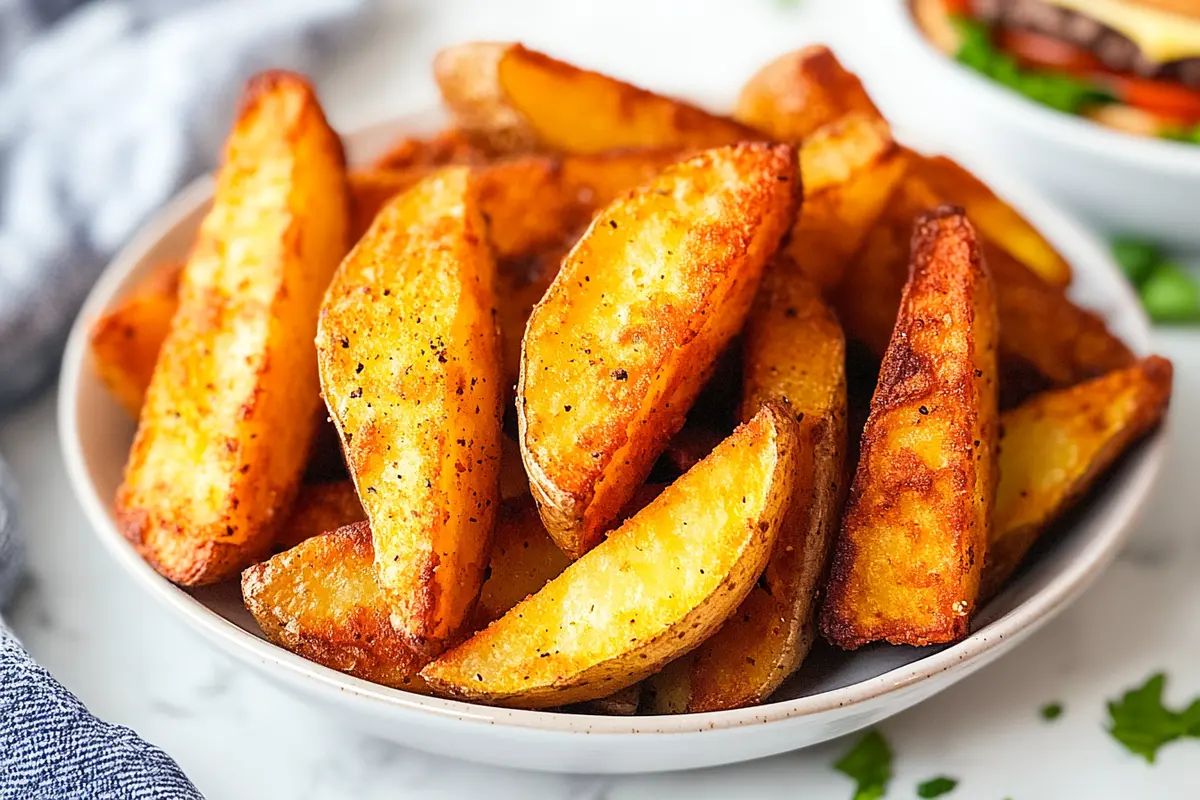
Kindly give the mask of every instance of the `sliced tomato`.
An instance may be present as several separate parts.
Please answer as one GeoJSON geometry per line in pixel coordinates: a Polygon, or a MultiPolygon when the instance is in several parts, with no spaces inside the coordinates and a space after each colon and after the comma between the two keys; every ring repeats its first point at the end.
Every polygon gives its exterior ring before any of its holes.
{"type": "Polygon", "coordinates": [[[1023,30],[1005,28],[998,31],[996,43],[998,48],[1013,55],[1023,65],[1060,70],[1074,74],[1081,74],[1104,69],[1104,64],[1090,52],[1067,42],[1041,34],[1023,30]]]}
{"type": "Polygon", "coordinates": [[[1106,74],[1097,77],[1098,81],[1110,89],[1117,98],[1130,106],[1150,112],[1166,119],[1188,124],[1200,123],[1200,91],[1189,89],[1181,84],[1126,75],[1106,74]]]}

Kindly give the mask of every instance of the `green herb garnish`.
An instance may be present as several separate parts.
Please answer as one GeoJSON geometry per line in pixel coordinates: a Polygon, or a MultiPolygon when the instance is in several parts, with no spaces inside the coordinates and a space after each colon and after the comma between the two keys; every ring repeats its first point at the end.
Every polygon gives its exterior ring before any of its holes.
{"type": "Polygon", "coordinates": [[[935,798],[950,793],[957,787],[958,780],[944,776],[939,776],[921,783],[918,785],[916,791],[919,798],[935,798]]]}
{"type": "Polygon", "coordinates": [[[1150,678],[1140,687],[1127,691],[1120,700],[1109,702],[1108,707],[1111,724],[1109,730],[1112,736],[1129,750],[1153,763],[1160,747],[1185,736],[1200,736],[1200,697],[1183,711],[1174,711],[1165,707],[1162,700],[1166,679],[1164,674],[1158,673],[1150,678]]]}
{"type": "Polygon", "coordinates": [[[1171,323],[1195,322],[1200,321],[1200,287],[1189,273],[1173,263],[1166,262],[1158,265],[1140,287],[1141,302],[1147,313],[1154,322],[1171,323]]]}
{"type": "Polygon", "coordinates": [[[1135,287],[1140,287],[1163,261],[1163,256],[1159,248],[1153,243],[1143,239],[1132,237],[1118,237],[1111,242],[1112,254],[1126,276],[1135,287]]]}
{"type": "Polygon", "coordinates": [[[857,782],[856,790],[852,800],[878,800],[884,796],[889,782],[892,776],[892,752],[887,742],[879,732],[872,730],[863,736],[850,751],[843,756],[834,764],[834,768],[857,782]]]}
{"type": "Polygon", "coordinates": [[[1056,702],[1047,704],[1040,709],[1040,716],[1047,721],[1052,721],[1057,719],[1063,714],[1063,707],[1061,703],[1056,702]]]}
{"type": "Polygon", "coordinates": [[[954,22],[960,34],[960,45],[955,57],[957,61],[1041,104],[1069,113],[1079,113],[1088,106],[1115,101],[1113,95],[1101,86],[1069,75],[1021,67],[1016,59],[995,47],[989,27],[975,20],[955,17],[954,22]]]}

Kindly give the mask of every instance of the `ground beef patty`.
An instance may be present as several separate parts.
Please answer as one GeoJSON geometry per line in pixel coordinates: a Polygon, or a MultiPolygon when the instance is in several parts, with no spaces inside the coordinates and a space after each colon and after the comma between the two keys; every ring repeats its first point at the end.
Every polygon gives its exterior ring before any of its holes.
{"type": "Polygon", "coordinates": [[[1151,61],[1144,56],[1135,43],[1123,35],[1083,14],[1037,0],[972,0],[973,11],[978,18],[993,25],[1033,31],[1065,41],[1090,51],[1113,70],[1133,73],[1142,76],[1177,80],[1190,87],[1200,89],[1200,58],[1193,58],[1162,64],[1151,61]]]}

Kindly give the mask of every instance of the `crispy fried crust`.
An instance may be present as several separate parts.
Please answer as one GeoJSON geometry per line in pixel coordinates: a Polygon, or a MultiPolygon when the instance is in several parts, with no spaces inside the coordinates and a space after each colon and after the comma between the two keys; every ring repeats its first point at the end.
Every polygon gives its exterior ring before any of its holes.
{"type": "Polygon", "coordinates": [[[245,570],[242,576],[243,601],[269,640],[312,661],[368,681],[416,692],[428,691],[417,672],[427,660],[412,649],[391,624],[389,603],[375,581],[373,563],[374,554],[368,522],[360,522],[308,539],[292,549],[245,570]]]}
{"type": "Polygon", "coordinates": [[[434,73],[442,95],[459,126],[500,152],[540,150],[584,154],[634,147],[706,148],[763,138],[761,134],[730,119],[714,115],[677,100],[664,97],[601,74],[577,68],[516,43],[465,43],[441,50],[434,62],[434,73]]]}
{"type": "Polygon", "coordinates": [[[796,213],[800,188],[794,151],[786,145],[749,144],[709,151],[664,171],[659,177],[603,210],[568,256],[547,293],[533,311],[524,338],[517,407],[522,455],[546,528],[569,556],[579,557],[601,539],[682,422],[725,344],[739,330],[751,303],[765,265],[796,213]]]}
{"type": "Polygon", "coordinates": [[[532,498],[526,495],[503,502],[497,518],[496,529],[491,550],[489,578],[484,582],[475,611],[473,629],[482,629],[557,576],[570,564],[570,560],[559,550],[544,528],[532,498]]]}
{"type": "Polygon", "coordinates": [[[1065,259],[1035,227],[968,170],[945,156],[926,157],[907,150],[905,155],[912,173],[920,177],[943,200],[963,207],[982,238],[1003,249],[1044,281],[1054,286],[1066,287],[1071,281],[1071,269],[1065,259]]]}
{"type": "Polygon", "coordinates": [[[1119,456],[1160,422],[1167,410],[1171,392],[1173,370],[1170,362],[1154,355],[1129,368],[1069,388],[1041,394],[1001,417],[1000,478],[981,594],[987,600],[1001,588],[1042,533],[1079,500],[1119,456]]]}
{"type": "Polygon", "coordinates": [[[380,584],[391,599],[395,623],[417,648],[437,650],[464,625],[480,588],[499,492],[502,381],[494,307],[494,269],[468,168],[451,166],[427,179],[388,204],[336,273],[322,308],[317,343],[322,389],[342,440],[350,471],[372,528],[380,584]]]}
{"type": "Polygon", "coordinates": [[[995,494],[997,417],[996,312],[991,285],[973,230],[960,209],[944,208],[919,218],[913,240],[912,265],[892,340],[888,347],[862,439],[861,455],[835,556],[821,622],[824,635],[833,643],[849,650],[877,640],[916,645],[953,641],[964,636],[977,599],[995,494]]]}
{"type": "Polygon", "coordinates": [[[438,692],[480,702],[532,709],[603,698],[648,676],[670,660],[692,649],[717,628],[746,596],[766,562],[792,491],[797,444],[795,423],[789,411],[770,404],[706,458],[603,542],[539,591],[484,630],[426,667],[421,674],[438,692]]]}
{"type": "Polygon", "coordinates": [[[818,45],[785,54],[764,66],[745,85],[736,104],[735,118],[779,141],[800,142],[824,126],[851,113],[865,114],[882,120],[882,116],[866,92],[858,77],[845,69],[827,47],[818,45]]]}
{"type": "MultiPolygon", "coordinates": [[[[981,245],[994,281],[997,305],[1001,323],[1000,352],[1004,395],[1019,394],[1023,384],[1068,386],[1131,364],[1134,358],[1130,350],[1108,330],[1102,318],[1071,303],[1061,288],[1050,286],[1004,250],[985,240],[981,245]]],[[[942,202],[937,193],[920,177],[908,173],[892,197],[884,213],[868,234],[858,254],[850,262],[840,287],[832,295],[847,335],[867,345],[875,353],[882,354],[891,334],[907,269],[909,232],[916,216],[942,202]]]]}
{"type": "Polygon", "coordinates": [[[447,129],[430,138],[406,137],[400,138],[372,163],[373,168],[379,170],[405,170],[417,167],[438,167],[461,164],[475,165],[487,163],[493,155],[460,130],[447,129]]]}
{"type": "Polygon", "coordinates": [[[819,287],[786,257],[777,257],[769,268],[745,331],[743,420],[750,418],[765,402],[780,402],[798,418],[799,447],[794,493],[762,580],[725,626],[693,653],[688,711],[710,711],[762,703],[801,664],[813,641],[816,600],[826,574],[828,558],[837,527],[846,450],[846,388],[844,335],[830,307],[823,301],[819,287]]]}
{"type": "Polygon", "coordinates": [[[288,550],[313,537],[365,520],[366,516],[350,479],[330,482],[303,485],[298,492],[296,500],[287,519],[280,527],[275,540],[275,551],[280,552],[288,550]]]}
{"type": "Polygon", "coordinates": [[[191,586],[229,578],[268,550],[283,512],[290,504],[309,453],[319,399],[312,336],[323,291],[346,248],[347,195],[341,142],[326,122],[311,87],[300,76],[270,71],[250,81],[220,170],[214,200],[182,277],[179,304],[151,381],[116,506],[119,528],[151,564],[170,580],[191,586]]]}
{"type": "Polygon", "coordinates": [[[168,262],[158,267],[126,298],[96,321],[90,332],[90,345],[97,373],[120,404],[135,419],[139,416],[146,390],[149,385],[161,346],[169,331],[171,320],[178,306],[178,290],[182,267],[180,263],[168,262]]]}

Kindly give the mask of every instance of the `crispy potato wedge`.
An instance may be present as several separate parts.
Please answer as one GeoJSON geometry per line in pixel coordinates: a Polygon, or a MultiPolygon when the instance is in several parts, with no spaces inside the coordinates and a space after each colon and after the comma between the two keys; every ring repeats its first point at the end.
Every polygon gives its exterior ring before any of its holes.
{"type": "Polygon", "coordinates": [[[393,199],[437,171],[436,167],[417,166],[403,169],[378,169],[356,170],[349,173],[348,180],[351,200],[350,237],[352,242],[357,242],[366,234],[379,211],[393,199]]]}
{"type": "Polygon", "coordinates": [[[678,100],[664,97],[604,75],[575,67],[514,43],[478,42],[453,46],[440,51],[434,62],[435,77],[445,102],[460,127],[499,152],[545,150],[586,155],[633,147],[706,148],[764,138],[761,134],[730,119],[707,112],[678,100]]]}
{"type": "Polygon", "coordinates": [[[242,574],[243,602],[270,641],[317,663],[375,683],[422,693],[429,691],[417,673],[428,659],[411,647],[391,623],[391,606],[376,581],[370,524],[363,521],[307,539],[295,547],[247,569],[242,574]]]}
{"type": "Polygon", "coordinates": [[[748,593],[766,563],[792,491],[797,445],[795,422],[789,411],[772,404],[736,431],[711,454],[564,573],[481,632],[425,667],[421,675],[440,693],[486,703],[529,708],[540,708],[604,698],[650,675],[667,662],[695,647],[724,621],[748,593]]]}
{"type": "MultiPolygon", "coordinates": [[[[416,673],[428,660],[392,628],[390,602],[375,580],[373,539],[367,522],[359,522],[306,539],[293,548],[247,570],[242,575],[243,599],[270,640],[313,661],[367,680],[412,691],[427,691],[416,673]]],[[[498,512],[493,557],[481,593],[473,629],[488,624],[562,572],[569,562],[545,532],[531,498],[504,502],[498,512]]]]}
{"type": "Polygon", "coordinates": [[[454,129],[447,129],[430,138],[404,137],[395,142],[371,164],[377,170],[405,170],[417,167],[438,167],[461,164],[483,164],[489,161],[492,155],[462,131],[454,129]]]}
{"type": "MultiPolygon", "coordinates": [[[[1062,289],[1047,284],[1007,252],[985,240],[980,243],[994,281],[997,307],[1001,322],[1000,353],[1005,395],[1011,384],[1026,383],[1063,386],[1070,385],[1129,365],[1134,359],[1132,352],[1108,330],[1102,318],[1071,303],[1062,289]]],[[[882,354],[890,338],[907,269],[908,245],[912,222],[921,213],[942,204],[942,199],[923,179],[910,173],[904,178],[877,224],[870,230],[860,251],[851,259],[840,287],[832,295],[846,334],[866,344],[875,354],[882,354]]]]}
{"type": "Polygon", "coordinates": [[[785,249],[808,275],[825,289],[838,285],[850,260],[860,248],[868,233],[884,211],[889,199],[905,173],[906,165],[901,151],[892,139],[888,126],[882,119],[862,113],[853,113],[816,130],[803,144],[800,151],[801,171],[805,186],[804,206],[785,249]]]}
{"type": "MultiPolygon", "coordinates": [[[[747,126],[762,131],[776,141],[801,142],[821,128],[850,114],[862,114],[882,120],[882,116],[866,92],[858,77],[845,69],[826,46],[816,45],[785,54],[764,66],[744,85],[737,102],[734,117],[747,126]]],[[[808,172],[804,172],[805,182],[809,180],[808,172]]]]}
{"type": "Polygon", "coordinates": [[[876,640],[915,645],[953,641],[965,635],[977,599],[995,499],[998,379],[996,373],[997,315],[992,287],[973,229],[960,209],[945,207],[919,218],[913,240],[912,266],[862,439],[861,455],[834,560],[821,622],[825,637],[848,650],[876,640]]]}
{"type": "Polygon", "coordinates": [[[182,268],[182,264],[168,263],[155,268],[154,272],[137,287],[133,293],[95,322],[90,332],[90,346],[97,373],[121,406],[135,419],[140,415],[146,390],[149,385],[161,346],[166,337],[178,303],[178,290],[182,268]]]}
{"type": "Polygon", "coordinates": [[[338,529],[367,519],[351,480],[341,480],[323,483],[307,484],[301,487],[288,518],[279,528],[275,542],[276,552],[289,550],[312,537],[338,529]]]}
{"type": "Polygon", "coordinates": [[[661,689],[674,698],[687,693],[686,711],[699,712],[741,707],[762,702],[799,666],[814,641],[816,599],[826,573],[830,547],[836,532],[846,449],[846,398],[845,343],[839,323],[816,285],[786,258],[775,258],[765,277],[744,336],[744,393],[742,416],[748,418],[767,401],[781,402],[798,420],[799,446],[794,493],[762,579],[722,628],[689,656],[689,668],[672,671],[687,683],[687,688],[661,689]]]}
{"type": "Polygon", "coordinates": [[[1170,399],[1173,372],[1171,362],[1154,355],[1130,367],[1072,387],[1041,394],[1001,416],[1000,471],[992,533],[983,574],[982,598],[989,598],[1001,588],[1042,533],[1081,498],[1118,457],[1162,420],[1170,399]]]}
{"type": "Polygon", "coordinates": [[[503,380],[494,312],[494,268],[468,167],[447,167],[390,202],[338,269],[325,298],[316,338],[322,390],[343,443],[350,471],[371,524],[379,583],[392,602],[394,622],[416,648],[437,650],[463,626],[480,589],[498,499],[503,380]]]}
{"type": "Polygon", "coordinates": [[[968,170],[945,156],[927,157],[907,150],[905,155],[912,173],[923,179],[943,201],[963,207],[982,238],[1005,250],[1045,282],[1055,286],[1065,287],[1071,282],[1071,269],[1066,260],[1035,227],[968,170]]]}
{"type": "Polygon", "coordinates": [[[746,144],[709,151],[673,167],[601,212],[567,258],[547,293],[534,309],[524,337],[517,406],[522,457],[546,527],[566,554],[577,558],[597,544],[643,480],[670,438],[676,433],[724,347],[743,324],[765,265],[795,216],[800,188],[794,151],[787,145],[746,144]]]}
{"type": "Polygon", "coordinates": [[[300,77],[283,72],[267,72],[250,81],[219,172],[213,206],[204,221],[181,281],[179,303],[150,384],[123,482],[116,500],[118,527],[148,561],[173,582],[189,585],[212,583],[231,577],[268,550],[301,478],[315,431],[319,398],[313,335],[323,292],[346,249],[348,209],[344,159],[339,138],[327,124],[311,87],[300,77]]]}

